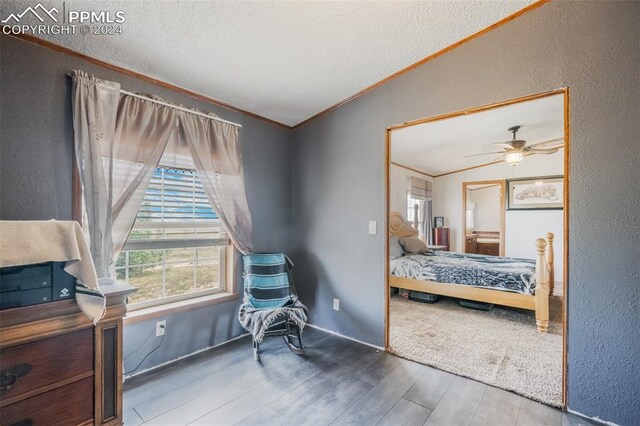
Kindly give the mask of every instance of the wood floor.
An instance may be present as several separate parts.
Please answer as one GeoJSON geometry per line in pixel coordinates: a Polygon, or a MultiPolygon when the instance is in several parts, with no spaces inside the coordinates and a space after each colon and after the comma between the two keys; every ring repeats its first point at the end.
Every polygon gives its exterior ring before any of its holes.
{"type": "Polygon", "coordinates": [[[591,425],[588,421],[490,386],[399,358],[363,345],[307,327],[304,334],[307,356],[296,356],[285,347],[281,338],[269,338],[264,343],[261,363],[254,361],[249,338],[244,338],[149,373],[138,376],[125,383],[124,404],[125,426],[148,425],[302,425],[472,425],[591,425]]]}

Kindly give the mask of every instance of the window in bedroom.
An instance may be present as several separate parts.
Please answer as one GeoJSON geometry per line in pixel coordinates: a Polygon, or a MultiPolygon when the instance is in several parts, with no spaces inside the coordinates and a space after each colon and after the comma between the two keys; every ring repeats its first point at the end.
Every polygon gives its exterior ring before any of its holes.
{"type": "Polygon", "coordinates": [[[421,227],[423,216],[424,201],[413,198],[410,189],[407,192],[407,215],[406,213],[407,220],[413,224],[414,222],[415,210],[415,206],[418,205],[418,222],[419,230],[421,227]]]}
{"type": "Polygon", "coordinates": [[[204,192],[196,171],[191,169],[180,169],[158,166],[155,171],[136,218],[133,228],[116,264],[117,278],[139,288],[129,301],[131,309],[142,308],[225,291],[225,261],[230,241],[204,192]]]}

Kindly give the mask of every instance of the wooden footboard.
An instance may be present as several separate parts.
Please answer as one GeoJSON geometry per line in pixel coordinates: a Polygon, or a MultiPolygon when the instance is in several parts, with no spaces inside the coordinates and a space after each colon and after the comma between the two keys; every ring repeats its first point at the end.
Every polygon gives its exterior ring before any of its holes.
{"type": "Polygon", "coordinates": [[[534,296],[530,295],[484,288],[468,286],[459,284],[443,283],[438,282],[390,276],[390,286],[410,290],[475,301],[513,307],[530,310],[536,310],[536,301],[534,296]]]}
{"type": "Polygon", "coordinates": [[[513,307],[535,311],[536,325],[539,332],[547,332],[549,321],[549,305],[550,283],[554,276],[553,247],[553,234],[547,234],[548,243],[542,238],[536,239],[536,289],[534,295],[530,295],[485,288],[467,286],[458,284],[446,283],[398,277],[390,275],[388,284],[393,287],[464,299],[513,307]]]}

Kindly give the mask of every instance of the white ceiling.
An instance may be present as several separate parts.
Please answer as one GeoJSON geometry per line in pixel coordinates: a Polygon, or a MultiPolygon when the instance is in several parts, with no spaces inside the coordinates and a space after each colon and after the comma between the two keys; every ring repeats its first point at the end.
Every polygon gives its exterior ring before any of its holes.
{"type": "MultiPolygon", "coordinates": [[[[111,11],[123,10],[126,16],[122,35],[53,35],[39,36],[87,55],[166,81],[288,125],[295,125],[399,70],[499,21],[534,2],[530,0],[459,1],[445,0],[411,1],[386,0],[380,1],[111,1],[66,0],[66,10],[111,11]]],[[[1,0],[0,15],[1,19],[35,4],[37,0],[1,0]]],[[[62,0],[40,0],[44,5],[62,10],[62,0]]],[[[39,23],[30,15],[26,22],[39,23]]]]}
{"type": "Polygon", "coordinates": [[[501,154],[465,158],[465,156],[479,153],[500,151],[501,147],[492,144],[510,140],[512,136],[507,129],[515,125],[522,125],[517,135],[518,139],[525,139],[528,145],[563,137],[564,133],[564,94],[550,96],[475,113],[394,130],[391,136],[391,161],[419,170],[434,176],[495,161],[501,154]]]}

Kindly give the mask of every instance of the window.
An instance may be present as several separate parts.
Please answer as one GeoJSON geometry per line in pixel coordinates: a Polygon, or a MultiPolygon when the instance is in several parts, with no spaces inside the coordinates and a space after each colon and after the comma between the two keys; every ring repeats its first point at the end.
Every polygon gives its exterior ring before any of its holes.
{"type": "Polygon", "coordinates": [[[422,231],[422,225],[424,216],[423,211],[425,207],[425,201],[416,199],[411,196],[411,191],[407,191],[407,214],[406,216],[408,221],[414,224],[415,208],[416,204],[418,207],[418,215],[417,220],[419,235],[419,237],[426,241],[425,237],[422,231]]]}
{"type": "Polygon", "coordinates": [[[130,309],[142,308],[214,293],[225,291],[225,258],[230,242],[205,194],[196,170],[171,168],[160,165],[155,171],[136,218],[135,223],[123,250],[116,261],[117,278],[139,288],[130,298],[130,309]]]}
{"type": "Polygon", "coordinates": [[[424,201],[412,198],[411,191],[407,190],[407,220],[413,224],[414,220],[415,209],[415,205],[418,205],[418,223],[420,229],[421,227],[423,217],[424,201]]]}

